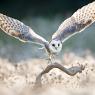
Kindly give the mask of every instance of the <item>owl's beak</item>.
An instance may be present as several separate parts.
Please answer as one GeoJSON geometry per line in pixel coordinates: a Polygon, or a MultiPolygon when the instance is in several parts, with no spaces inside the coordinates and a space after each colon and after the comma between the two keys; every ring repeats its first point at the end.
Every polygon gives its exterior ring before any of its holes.
{"type": "Polygon", "coordinates": [[[57,47],[54,48],[57,50],[57,47]]]}

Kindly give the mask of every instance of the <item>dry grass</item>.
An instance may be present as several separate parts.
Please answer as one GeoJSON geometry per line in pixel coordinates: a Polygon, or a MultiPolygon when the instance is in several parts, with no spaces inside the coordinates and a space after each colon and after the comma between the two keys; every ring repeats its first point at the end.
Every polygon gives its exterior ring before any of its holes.
{"type": "Polygon", "coordinates": [[[3,59],[1,57],[0,62],[0,95],[50,95],[48,94],[57,95],[93,95],[95,94],[94,87],[95,89],[95,60],[91,53],[87,53],[83,56],[82,57],[78,56],[75,55],[77,54],[71,53],[65,53],[64,56],[63,60],[65,67],[70,67],[73,65],[78,65],[78,63],[85,65],[86,68],[85,69],[82,73],[79,73],[74,76],[70,76],[61,71],[57,69],[55,69],[51,70],[48,74],[46,74],[42,77],[42,81],[43,87],[39,89],[36,88],[34,91],[33,87],[35,83],[36,76],[47,66],[47,62],[45,60],[37,59],[28,60],[20,62],[18,63],[20,64],[13,64],[8,61],[9,60],[3,59]]]}

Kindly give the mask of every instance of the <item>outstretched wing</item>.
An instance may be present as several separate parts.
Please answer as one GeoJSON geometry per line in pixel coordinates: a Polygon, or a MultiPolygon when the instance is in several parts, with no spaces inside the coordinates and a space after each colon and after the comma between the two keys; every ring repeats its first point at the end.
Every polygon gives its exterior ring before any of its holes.
{"type": "Polygon", "coordinates": [[[28,26],[27,26],[23,23],[18,20],[7,16],[2,14],[0,14],[0,27],[3,31],[9,35],[14,37],[24,42],[33,42],[43,45],[46,43],[48,42],[42,37],[37,34],[28,26]]]}
{"type": "Polygon", "coordinates": [[[52,39],[53,41],[53,39],[56,40],[61,40],[63,42],[69,38],[73,35],[77,33],[79,33],[92,24],[95,20],[95,1],[85,6],[78,10],[69,18],[64,21],[59,27],[57,31],[53,34],[52,39]]]}

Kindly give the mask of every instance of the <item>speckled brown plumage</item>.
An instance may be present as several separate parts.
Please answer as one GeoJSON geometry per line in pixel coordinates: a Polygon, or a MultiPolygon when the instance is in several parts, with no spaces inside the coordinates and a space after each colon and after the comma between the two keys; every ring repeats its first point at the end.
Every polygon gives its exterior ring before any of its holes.
{"type": "Polygon", "coordinates": [[[82,31],[89,26],[95,21],[95,1],[79,9],[70,17],[63,22],[59,27],[57,31],[53,34],[52,39],[58,40],[62,40],[60,41],[64,42],[65,38],[67,39],[74,34],[82,31]]]}
{"type": "Polygon", "coordinates": [[[9,35],[14,37],[22,41],[27,42],[33,42],[44,45],[44,44],[48,42],[42,37],[37,34],[28,26],[18,20],[7,16],[0,13],[0,27],[3,31],[9,35]]]}

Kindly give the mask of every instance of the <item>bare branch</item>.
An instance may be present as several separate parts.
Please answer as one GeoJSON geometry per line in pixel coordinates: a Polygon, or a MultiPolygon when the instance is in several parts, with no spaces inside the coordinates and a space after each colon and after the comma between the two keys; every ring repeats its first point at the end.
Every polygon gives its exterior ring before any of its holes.
{"type": "Polygon", "coordinates": [[[38,75],[36,79],[35,86],[34,88],[37,87],[35,88],[40,87],[42,86],[41,81],[42,74],[43,75],[47,73],[54,68],[57,68],[69,75],[72,76],[76,75],[75,74],[83,72],[81,71],[85,69],[86,68],[82,65],[78,66],[74,66],[68,69],[63,66],[62,65],[58,63],[54,63],[54,64],[49,65],[44,69],[46,70],[44,70],[38,75]]]}

